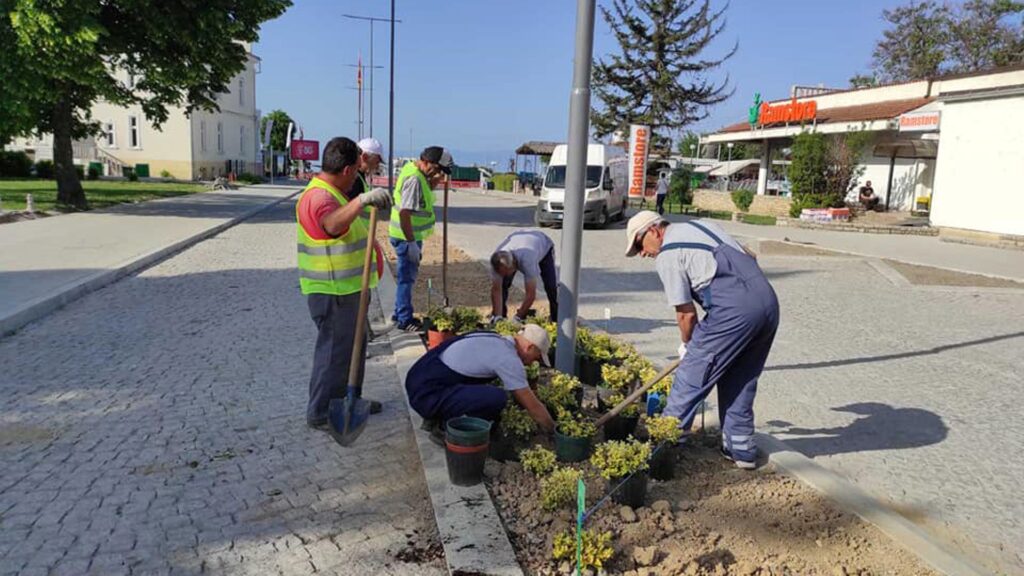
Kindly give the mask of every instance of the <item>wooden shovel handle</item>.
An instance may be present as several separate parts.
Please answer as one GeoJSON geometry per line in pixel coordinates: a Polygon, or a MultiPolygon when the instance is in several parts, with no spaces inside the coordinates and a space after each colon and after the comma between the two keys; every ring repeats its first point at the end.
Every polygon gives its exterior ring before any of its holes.
{"type": "Polygon", "coordinates": [[[595,426],[599,428],[606,424],[609,420],[617,415],[630,404],[634,402],[638,399],[650,388],[674,371],[680,365],[680,360],[676,359],[669,364],[657,375],[650,381],[638,388],[629,395],[620,403],[596,421],[595,426]]]}
{"type": "Polygon", "coordinates": [[[363,342],[366,331],[366,321],[368,313],[369,297],[369,283],[371,270],[378,213],[377,208],[371,207],[369,232],[365,254],[360,295],[360,300],[355,329],[355,338],[348,376],[348,386],[352,388],[359,379],[361,362],[359,361],[363,353],[363,342]]]}

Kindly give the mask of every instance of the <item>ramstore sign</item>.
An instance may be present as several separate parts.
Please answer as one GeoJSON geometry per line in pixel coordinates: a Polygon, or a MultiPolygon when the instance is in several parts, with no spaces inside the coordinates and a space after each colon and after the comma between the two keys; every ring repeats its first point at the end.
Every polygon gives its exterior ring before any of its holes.
{"type": "Polygon", "coordinates": [[[817,112],[817,104],[815,100],[799,102],[794,98],[787,103],[773,105],[766,102],[761,102],[759,92],[755,97],[753,106],[749,109],[748,120],[751,125],[764,125],[778,123],[802,122],[815,119],[817,112]]]}

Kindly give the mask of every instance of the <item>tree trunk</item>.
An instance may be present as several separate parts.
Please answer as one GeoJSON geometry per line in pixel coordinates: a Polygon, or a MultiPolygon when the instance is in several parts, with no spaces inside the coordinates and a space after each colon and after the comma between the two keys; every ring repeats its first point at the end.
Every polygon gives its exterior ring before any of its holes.
{"type": "Polygon", "coordinates": [[[62,100],[54,106],[53,128],[54,171],[58,189],[57,204],[84,210],[88,207],[84,192],[73,162],[72,130],[73,118],[73,112],[69,102],[62,100]]]}

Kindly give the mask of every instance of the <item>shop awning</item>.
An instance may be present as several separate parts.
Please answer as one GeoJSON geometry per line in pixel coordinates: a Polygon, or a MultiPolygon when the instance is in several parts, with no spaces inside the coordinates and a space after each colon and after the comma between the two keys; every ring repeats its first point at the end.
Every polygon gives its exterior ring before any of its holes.
{"type": "Polygon", "coordinates": [[[515,153],[521,155],[529,155],[550,156],[553,152],[555,147],[559,145],[559,142],[534,141],[530,141],[523,144],[515,150],[515,153]]]}
{"type": "MultiPolygon", "coordinates": [[[[817,109],[816,124],[859,122],[893,119],[905,113],[923,106],[931,102],[934,98],[913,98],[911,99],[892,100],[859,105],[827,108],[821,108],[817,109]]],[[[720,133],[741,132],[751,131],[751,125],[747,122],[740,122],[723,128],[720,133]]],[[[784,123],[775,123],[770,125],[760,126],[757,129],[784,126],[784,123]]],[[[799,123],[791,123],[790,126],[799,126],[799,123]]]]}
{"type": "Polygon", "coordinates": [[[747,159],[743,160],[734,160],[730,162],[723,162],[712,169],[709,173],[710,176],[721,177],[730,177],[736,173],[741,171],[746,168],[753,165],[758,165],[761,161],[758,159],[747,159]]]}
{"type": "Polygon", "coordinates": [[[937,157],[938,140],[912,139],[908,139],[885,143],[880,143],[875,146],[873,150],[873,155],[878,157],[892,158],[890,157],[904,158],[933,159],[937,157]]]}

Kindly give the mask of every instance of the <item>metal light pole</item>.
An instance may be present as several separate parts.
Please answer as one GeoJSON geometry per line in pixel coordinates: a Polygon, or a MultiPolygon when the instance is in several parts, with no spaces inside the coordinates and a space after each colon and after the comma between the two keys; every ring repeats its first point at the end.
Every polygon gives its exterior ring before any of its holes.
{"type": "MultiPolygon", "coordinates": [[[[392,22],[391,31],[392,48],[393,50],[394,22],[401,22],[400,20],[396,21],[393,19],[394,14],[392,9],[392,18],[378,18],[343,14],[343,17],[358,20],[368,21],[370,25],[370,67],[369,78],[370,86],[369,90],[370,94],[369,105],[369,136],[373,137],[373,106],[374,92],[373,88],[374,84],[373,80],[374,74],[374,33],[373,31],[375,22],[392,22]]],[[[393,56],[391,64],[393,67],[393,56]]]]}
{"type": "Polygon", "coordinates": [[[558,289],[559,314],[557,320],[556,369],[566,373],[574,373],[580,266],[583,223],[590,103],[590,85],[593,45],[595,0],[577,0],[573,85],[570,98],[567,171],[566,172],[564,214],[561,253],[563,259],[558,289]]]}
{"type": "Polygon", "coordinates": [[[727,177],[726,186],[726,191],[728,192],[730,188],[731,180],[731,155],[734,144],[732,141],[727,144],[728,152],[727,177]]]}
{"type": "Polygon", "coordinates": [[[389,56],[390,60],[389,67],[389,122],[388,153],[389,157],[388,182],[388,190],[393,196],[394,158],[393,154],[394,148],[394,64],[395,42],[395,0],[391,0],[390,5],[390,45],[389,56]]]}
{"type": "Polygon", "coordinates": [[[695,152],[696,147],[694,144],[690,144],[689,146],[691,153],[691,164],[695,169],[696,165],[695,160],[696,159],[695,152]]]}

